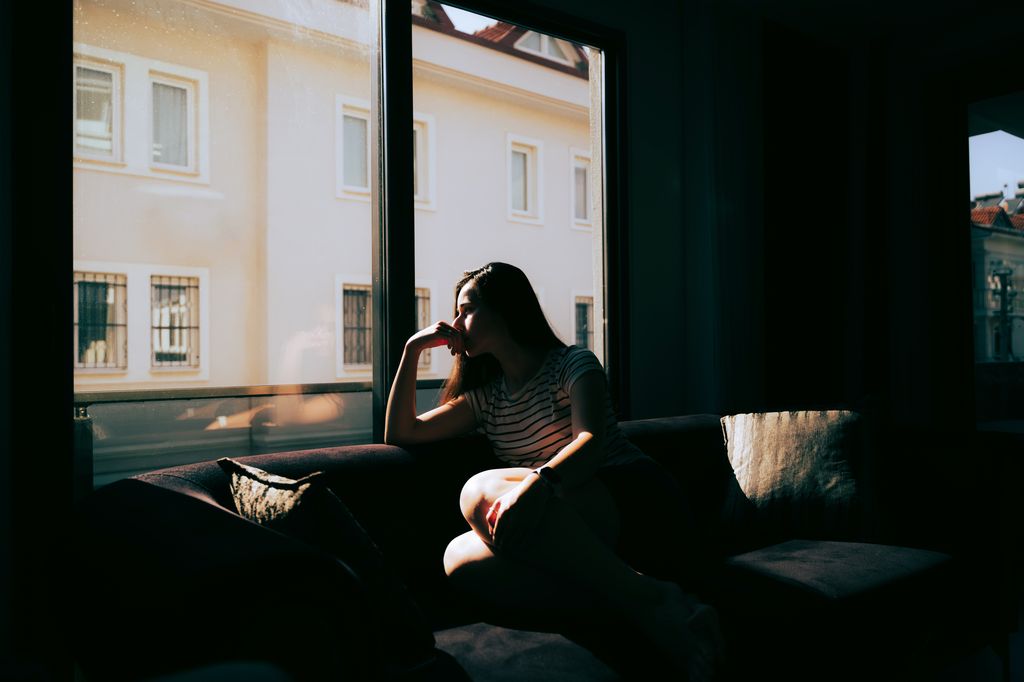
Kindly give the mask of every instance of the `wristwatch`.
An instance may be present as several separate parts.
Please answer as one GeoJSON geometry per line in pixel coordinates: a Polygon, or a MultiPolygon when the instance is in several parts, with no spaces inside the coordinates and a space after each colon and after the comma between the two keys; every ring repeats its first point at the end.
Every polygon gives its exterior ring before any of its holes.
{"type": "Polygon", "coordinates": [[[547,466],[543,466],[530,472],[536,474],[540,477],[542,481],[550,487],[555,496],[561,498],[563,493],[563,481],[562,477],[557,471],[552,468],[547,466]]]}

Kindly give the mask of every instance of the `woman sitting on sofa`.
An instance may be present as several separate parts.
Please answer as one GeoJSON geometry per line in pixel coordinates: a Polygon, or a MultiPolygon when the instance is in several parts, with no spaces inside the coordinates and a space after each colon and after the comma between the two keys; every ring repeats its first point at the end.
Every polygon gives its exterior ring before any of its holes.
{"type": "Polygon", "coordinates": [[[444,557],[446,574],[461,588],[500,608],[591,608],[597,594],[643,631],[689,679],[709,678],[721,647],[715,611],[684,592],[676,583],[634,570],[648,557],[661,555],[680,531],[680,494],[670,474],[622,435],[608,395],[603,367],[591,350],[562,343],[550,327],[528,279],[519,268],[495,261],[464,274],[455,287],[456,303],[453,322],[439,321],[408,338],[388,401],[384,439],[390,444],[405,445],[449,438],[475,430],[487,435],[496,456],[509,467],[479,472],[464,485],[460,504],[471,529],[451,542],[444,557]],[[417,416],[415,402],[416,369],[421,351],[445,345],[455,358],[439,407],[417,416]]]}

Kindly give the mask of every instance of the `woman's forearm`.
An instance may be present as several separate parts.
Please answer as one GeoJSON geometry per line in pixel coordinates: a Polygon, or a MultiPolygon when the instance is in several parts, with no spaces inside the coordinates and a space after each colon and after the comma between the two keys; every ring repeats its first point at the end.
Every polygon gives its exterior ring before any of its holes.
{"type": "Polygon", "coordinates": [[[591,433],[583,432],[548,461],[546,465],[556,470],[562,478],[562,485],[564,489],[572,489],[592,478],[605,459],[603,443],[591,433]]]}
{"type": "Polygon", "coordinates": [[[421,349],[415,346],[406,344],[390,393],[386,409],[384,438],[387,444],[400,444],[411,439],[411,435],[416,423],[416,373],[421,349]]]}

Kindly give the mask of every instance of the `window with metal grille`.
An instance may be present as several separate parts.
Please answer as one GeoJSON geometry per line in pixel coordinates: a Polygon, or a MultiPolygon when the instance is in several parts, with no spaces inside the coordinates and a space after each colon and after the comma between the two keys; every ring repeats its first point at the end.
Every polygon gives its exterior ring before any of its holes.
{"type": "Polygon", "coordinates": [[[74,297],[74,327],[76,354],[74,367],[84,369],[104,368],[109,369],[127,369],[127,311],[126,278],[125,274],[113,274],[75,271],[73,275],[74,297]]]}
{"type": "Polygon", "coordinates": [[[593,303],[593,298],[578,296],[575,302],[576,338],[575,345],[592,350],[594,346],[593,303]]]}
{"type": "Polygon", "coordinates": [[[372,361],[372,296],[371,287],[367,285],[355,285],[345,284],[343,290],[343,330],[344,364],[351,365],[370,365],[372,361]]]}
{"type": "Polygon", "coordinates": [[[198,368],[200,364],[199,331],[199,277],[163,276],[153,275],[151,279],[152,350],[151,363],[153,368],[182,367],[198,368]]]}
{"type": "MultiPolygon", "coordinates": [[[[416,295],[417,313],[416,328],[418,330],[423,329],[431,323],[430,316],[430,290],[426,288],[416,288],[416,295]]],[[[429,350],[420,354],[419,367],[428,368],[431,366],[431,358],[432,354],[429,350]]]]}

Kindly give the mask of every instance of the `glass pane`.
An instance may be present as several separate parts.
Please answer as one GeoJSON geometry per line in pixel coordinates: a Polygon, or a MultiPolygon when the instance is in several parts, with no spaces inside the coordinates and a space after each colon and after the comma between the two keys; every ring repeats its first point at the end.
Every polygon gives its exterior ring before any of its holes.
{"type": "Polygon", "coordinates": [[[345,184],[353,187],[368,188],[367,148],[368,138],[368,120],[359,117],[344,115],[344,170],[345,184]]]}
{"type": "Polygon", "coordinates": [[[561,52],[555,39],[549,37],[547,41],[546,50],[549,55],[557,59],[561,60],[565,60],[565,56],[561,52]]]}
{"type": "Polygon", "coordinates": [[[521,44],[524,47],[536,51],[541,51],[541,37],[539,33],[531,32],[526,35],[521,44]]]}
{"type": "Polygon", "coordinates": [[[574,179],[575,183],[574,194],[575,199],[574,216],[576,219],[584,221],[588,219],[589,206],[588,195],[587,169],[577,166],[574,170],[574,179]]]}
{"type": "Polygon", "coordinates": [[[511,174],[512,208],[519,211],[526,211],[527,207],[528,185],[527,186],[528,162],[528,154],[518,151],[512,151],[511,174]]]}
{"type": "Polygon", "coordinates": [[[188,134],[188,92],[185,88],[172,86],[161,83],[153,83],[153,161],[158,163],[185,166],[189,164],[188,149],[189,145],[188,134]]]}
{"type": "Polygon", "coordinates": [[[1011,420],[1024,421],[1024,403],[1018,399],[1024,392],[1024,302],[1019,295],[1024,279],[1024,123],[1024,91],[972,104],[969,109],[969,148],[971,207],[970,231],[973,284],[975,378],[976,412],[979,423],[998,424],[1011,420]]]}
{"type": "MultiPolygon", "coordinates": [[[[373,374],[369,312],[350,330],[344,321],[343,286],[371,284],[371,204],[366,193],[345,193],[345,180],[367,187],[369,127],[364,116],[345,120],[341,103],[355,103],[361,115],[371,100],[369,51],[370,11],[365,2],[254,0],[197,3],[190,0],[138,0],[111,4],[105,0],[76,0],[72,5],[75,54],[113,66],[113,100],[122,102],[118,166],[76,160],[73,171],[73,255],[75,272],[117,272],[127,277],[126,303],[113,334],[76,337],[75,353],[99,340],[125,347],[122,372],[75,368],[75,394],[116,391],[192,391],[256,386],[322,393],[326,384],[364,389],[373,374]],[[356,363],[345,362],[346,334],[358,337],[356,363]],[[167,163],[188,173],[168,173],[167,163]]],[[[259,405],[239,395],[222,399],[224,411],[183,419],[191,398],[159,404],[143,401],[91,408],[97,424],[97,457],[105,447],[144,470],[181,462],[181,458],[210,459],[210,443],[225,434],[205,431],[219,416],[240,424],[240,414],[259,405]],[[102,410],[118,413],[115,421],[103,424],[102,410]]],[[[293,411],[288,418],[251,416],[247,426],[229,430],[242,455],[252,437],[254,451],[301,444],[303,424],[311,420],[293,411]]],[[[367,441],[371,430],[368,393],[344,393],[343,408],[322,433],[325,442],[351,437],[367,441]]],[[[76,87],[103,78],[102,93],[90,100],[76,90],[77,120],[110,120],[102,105],[111,100],[111,78],[76,69],[76,87]]],[[[277,396],[275,405],[302,401],[277,396]]]]}
{"type": "MultiPolygon", "coordinates": [[[[576,189],[592,180],[585,171],[580,177],[568,166],[576,149],[599,164],[600,115],[590,109],[601,83],[590,81],[589,68],[576,69],[551,60],[540,60],[506,47],[526,36],[522,45],[544,52],[541,35],[510,23],[437,3],[433,17],[413,26],[414,111],[437,120],[434,135],[436,176],[429,179],[437,200],[435,210],[418,209],[415,214],[416,281],[431,282],[434,317],[451,321],[455,316],[455,285],[463,273],[497,260],[515,265],[528,276],[554,332],[565,344],[577,343],[575,291],[602,292],[603,227],[595,215],[593,232],[573,229],[575,215],[586,210],[593,187],[582,193],[576,189]],[[504,86],[526,91],[525,96],[512,99],[499,93],[504,86]],[[443,80],[429,75],[435,72],[452,74],[443,80]]],[[[430,368],[419,368],[419,378],[448,378],[454,358],[443,345],[434,351],[430,368]]],[[[576,54],[578,60],[599,75],[601,51],[565,42],[576,54]]],[[[604,361],[602,336],[598,333],[595,353],[604,361]]],[[[602,309],[597,309],[591,327],[601,327],[602,309]]]]}
{"type": "Polygon", "coordinates": [[[113,153],[113,73],[80,66],[76,68],[76,146],[91,152],[113,153]]]}

